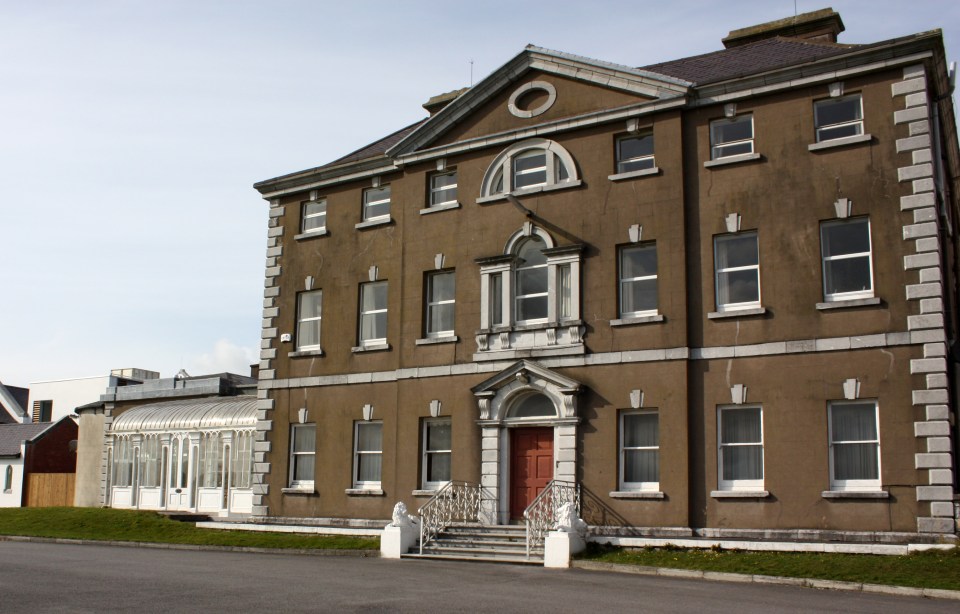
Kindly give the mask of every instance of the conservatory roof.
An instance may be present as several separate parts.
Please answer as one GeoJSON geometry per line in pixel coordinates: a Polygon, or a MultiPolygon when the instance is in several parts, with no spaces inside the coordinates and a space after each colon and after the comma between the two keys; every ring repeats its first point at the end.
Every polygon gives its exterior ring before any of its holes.
{"type": "Polygon", "coordinates": [[[178,430],[248,428],[256,425],[256,398],[252,396],[234,396],[160,402],[141,406],[125,412],[115,419],[112,426],[112,433],[124,433],[148,431],[174,431],[178,430]]]}

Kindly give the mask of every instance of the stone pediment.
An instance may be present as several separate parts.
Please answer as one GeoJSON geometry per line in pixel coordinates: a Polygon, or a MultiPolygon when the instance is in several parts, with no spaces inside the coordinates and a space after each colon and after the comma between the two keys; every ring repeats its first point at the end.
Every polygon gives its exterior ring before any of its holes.
{"type": "Polygon", "coordinates": [[[532,394],[544,395],[552,401],[557,411],[557,415],[553,417],[553,421],[578,420],[577,395],[583,387],[581,383],[545,367],[534,361],[521,360],[471,389],[478,401],[480,421],[502,422],[508,418],[509,409],[519,399],[532,394]]]}
{"type": "Polygon", "coordinates": [[[480,138],[489,134],[503,134],[553,122],[635,105],[656,104],[672,99],[684,99],[692,84],[674,77],[536,47],[528,46],[523,51],[486,78],[467,90],[388,150],[387,155],[401,161],[419,151],[480,138]],[[531,103],[525,106],[522,101],[529,92],[531,103]]]}

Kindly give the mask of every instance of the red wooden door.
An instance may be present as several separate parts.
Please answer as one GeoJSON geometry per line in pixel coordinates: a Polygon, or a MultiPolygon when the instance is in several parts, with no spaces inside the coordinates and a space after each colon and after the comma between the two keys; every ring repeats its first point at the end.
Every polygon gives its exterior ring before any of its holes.
{"type": "Polygon", "coordinates": [[[519,428],[511,429],[511,449],[510,510],[512,519],[522,519],[524,510],[548,484],[553,477],[554,462],[553,451],[553,428],[519,428]]]}

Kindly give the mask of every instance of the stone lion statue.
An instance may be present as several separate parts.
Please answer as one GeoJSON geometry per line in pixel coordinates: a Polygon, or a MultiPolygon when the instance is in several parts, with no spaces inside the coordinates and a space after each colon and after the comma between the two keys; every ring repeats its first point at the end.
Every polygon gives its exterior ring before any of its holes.
{"type": "Polygon", "coordinates": [[[407,506],[402,502],[398,502],[395,506],[392,515],[392,523],[388,526],[401,527],[408,527],[416,524],[419,522],[416,517],[408,514],[407,506]]]}
{"type": "Polygon", "coordinates": [[[576,533],[583,534],[587,528],[587,523],[579,517],[575,506],[572,502],[567,502],[560,506],[557,513],[557,519],[554,526],[554,530],[570,533],[576,533]]]}

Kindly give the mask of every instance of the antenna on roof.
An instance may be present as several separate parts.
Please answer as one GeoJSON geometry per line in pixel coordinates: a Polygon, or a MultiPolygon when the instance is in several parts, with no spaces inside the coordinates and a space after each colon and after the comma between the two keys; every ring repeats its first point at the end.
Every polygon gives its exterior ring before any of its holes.
{"type": "Polygon", "coordinates": [[[470,85],[472,88],[473,84],[473,72],[474,60],[470,58],[469,62],[470,66],[470,85]]]}

